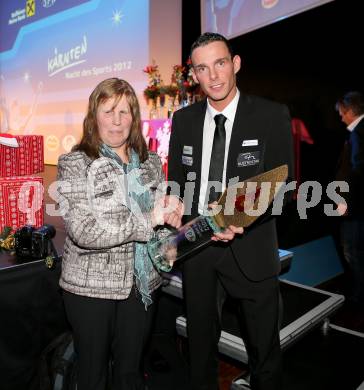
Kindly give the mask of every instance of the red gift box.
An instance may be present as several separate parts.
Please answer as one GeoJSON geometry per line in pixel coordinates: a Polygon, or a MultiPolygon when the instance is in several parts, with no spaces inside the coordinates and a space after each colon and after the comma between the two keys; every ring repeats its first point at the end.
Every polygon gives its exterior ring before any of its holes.
{"type": "Polygon", "coordinates": [[[26,175],[30,175],[44,171],[44,157],[43,136],[39,135],[16,135],[15,137],[18,143],[19,147],[13,147],[0,144],[0,177],[21,176],[26,175]]]}
{"type": "Polygon", "coordinates": [[[19,176],[21,177],[1,178],[0,176],[0,233],[6,225],[15,230],[16,229],[27,224],[32,226],[39,227],[43,225],[44,219],[43,182],[43,178],[35,176],[19,176]]]}

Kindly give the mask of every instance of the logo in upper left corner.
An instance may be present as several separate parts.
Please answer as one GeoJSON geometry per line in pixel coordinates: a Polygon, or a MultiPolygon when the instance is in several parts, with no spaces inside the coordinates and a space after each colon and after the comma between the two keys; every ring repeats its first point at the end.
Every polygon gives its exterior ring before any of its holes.
{"type": "Polygon", "coordinates": [[[29,17],[34,16],[35,14],[35,0],[27,0],[26,3],[26,16],[29,17]]]}
{"type": "Polygon", "coordinates": [[[48,8],[54,5],[56,1],[57,0],[42,0],[42,4],[44,8],[48,8]]]}

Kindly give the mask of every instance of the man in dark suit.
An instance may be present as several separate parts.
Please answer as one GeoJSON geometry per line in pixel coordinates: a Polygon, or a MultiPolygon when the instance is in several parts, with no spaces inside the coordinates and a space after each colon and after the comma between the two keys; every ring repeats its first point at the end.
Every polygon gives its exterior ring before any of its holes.
{"type": "Polygon", "coordinates": [[[353,306],[354,309],[358,309],[361,314],[364,312],[364,200],[364,96],[359,92],[353,91],[347,93],[337,101],[336,107],[342,120],[346,125],[350,133],[349,140],[345,143],[337,175],[337,180],[342,180],[347,182],[349,186],[349,192],[342,194],[346,202],[338,204],[338,211],[344,218],[341,225],[341,238],[345,259],[347,260],[351,273],[350,283],[352,290],[349,300],[353,306]]]}
{"type": "MultiPolygon", "coordinates": [[[[293,169],[293,154],[289,113],[285,106],[255,97],[245,95],[236,88],[236,73],[240,70],[241,60],[238,55],[233,55],[229,42],[219,34],[205,33],[196,40],[191,49],[193,77],[208,98],[174,113],[169,154],[169,180],[179,183],[186,207],[185,214],[189,213],[189,205],[192,204],[190,219],[204,212],[206,204],[217,198],[211,198],[209,180],[216,179],[217,163],[221,165],[222,176],[220,192],[229,184],[229,180],[237,177],[240,181],[287,163],[291,176],[293,169]],[[217,139],[216,135],[222,125],[217,118],[223,118],[223,136],[217,139]],[[221,138],[224,150],[221,155],[221,138]],[[191,191],[194,181],[195,191],[191,191]]],[[[278,276],[280,270],[275,222],[273,218],[265,216],[243,232],[236,227],[230,226],[222,233],[214,234],[214,243],[183,263],[183,282],[186,307],[190,363],[191,390],[218,390],[218,370],[217,345],[220,334],[221,306],[226,293],[238,300],[242,323],[244,341],[248,351],[251,373],[251,388],[257,390],[280,389],[281,361],[278,322],[279,291],[278,276]]]]}

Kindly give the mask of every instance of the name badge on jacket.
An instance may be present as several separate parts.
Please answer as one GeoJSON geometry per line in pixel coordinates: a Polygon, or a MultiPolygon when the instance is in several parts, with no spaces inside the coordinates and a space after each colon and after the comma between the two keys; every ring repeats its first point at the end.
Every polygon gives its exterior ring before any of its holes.
{"type": "Polygon", "coordinates": [[[192,155],[193,151],[193,147],[192,146],[184,145],[183,150],[183,154],[188,155],[192,155]]]}
{"type": "Polygon", "coordinates": [[[251,140],[244,140],[242,144],[243,147],[250,146],[258,146],[258,139],[253,139],[251,140]]]}
{"type": "Polygon", "coordinates": [[[253,152],[241,153],[238,155],[237,162],[238,167],[242,167],[253,166],[259,164],[260,160],[260,151],[255,151],[253,152]]]}
{"type": "Polygon", "coordinates": [[[193,164],[193,158],[190,156],[188,156],[182,155],[182,163],[183,165],[192,166],[193,164]]]}

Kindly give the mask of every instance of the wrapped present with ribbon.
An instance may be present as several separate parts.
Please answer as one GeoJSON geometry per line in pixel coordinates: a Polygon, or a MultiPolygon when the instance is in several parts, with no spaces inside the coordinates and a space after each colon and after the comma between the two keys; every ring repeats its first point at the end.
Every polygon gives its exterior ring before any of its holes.
{"type": "Polygon", "coordinates": [[[10,134],[4,133],[0,133],[0,145],[16,148],[20,147],[19,146],[18,142],[15,136],[10,134]]]}
{"type": "Polygon", "coordinates": [[[8,177],[15,176],[32,175],[44,171],[44,153],[43,136],[39,135],[22,135],[0,134],[0,177],[8,177]]]}

